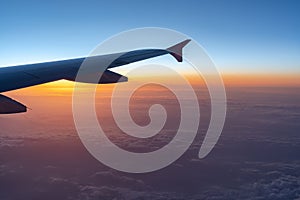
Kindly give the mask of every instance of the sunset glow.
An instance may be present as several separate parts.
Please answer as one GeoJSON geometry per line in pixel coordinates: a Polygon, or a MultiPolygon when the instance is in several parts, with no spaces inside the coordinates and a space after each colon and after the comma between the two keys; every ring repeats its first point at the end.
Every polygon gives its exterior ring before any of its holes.
{"type": "MultiPolygon", "coordinates": [[[[300,74],[225,74],[222,75],[223,81],[225,86],[236,87],[296,87],[300,86],[300,74]]],[[[54,82],[40,85],[15,91],[8,92],[5,94],[12,96],[68,96],[72,95],[74,84],[75,83],[70,81],[64,80],[54,82]]],[[[202,78],[198,76],[190,76],[185,77],[194,85],[198,85],[203,87],[205,84],[202,78]]],[[[115,84],[105,84],[98,87],[98,90],[112,90],[115,84]]],[[[166,81],[166,78],[172,83],[173,77],[163,77],[162,75],[161,82],[166,81]]],[[[148,80],[159,80],[160,78],[154,77],[156,78],[147,77],[147,81],[148,80]]],[[[137,81],[140,79],[135,77],[133,81],[137,81]]],[[[141,77],[145,79],[146,77],[141,77]]],[[[125,82],[121,84],[126,84],[125,82]]]]}
{"type": "Polygon", "coordinates": [[[163,0],[143,1],[139,0],[43,1],[30,0],[24,1],[9,0],[1,2],[0,23],[0,92],[0,200],[192,200],[226,200],[230,199],[261,200],[300,200],[300,0],[163,0]],[[64,79],[86,82],[82,83],[68,81],[64,79]]]}

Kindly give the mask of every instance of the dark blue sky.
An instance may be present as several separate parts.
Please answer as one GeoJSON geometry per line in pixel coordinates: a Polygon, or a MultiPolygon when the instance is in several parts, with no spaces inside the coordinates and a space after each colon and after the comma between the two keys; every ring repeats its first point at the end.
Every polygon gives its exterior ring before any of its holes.
{"type": "Polygon", "coordinates": [[[150,26],[170,28],[185,33],[198,41],[204,47],[215,62],[220,70],[224,72],[252,72],[277,73],[300,72],[300,1],[269,1],[265,0],[233,1],[218,0],[206,1],[183,1],[169,0],[161,1],[157,0],[145,1],[71,1],[11,1],[1,1],[0,14],[0,24],[1,28],[0,37],[1,46],[0,51],[1,58],[0,66],[10,65],[83,56],[86,55],[102,41],[115,34],[129,29],[150,26]]]}

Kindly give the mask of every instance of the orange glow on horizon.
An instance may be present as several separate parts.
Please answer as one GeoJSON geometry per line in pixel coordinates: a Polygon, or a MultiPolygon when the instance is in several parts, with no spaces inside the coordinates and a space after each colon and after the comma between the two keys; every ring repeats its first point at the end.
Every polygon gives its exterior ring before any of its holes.
{"type": "MultiPolygon", "coordinates": [[[[223,74],[222,76],[225,87],[253,87],[290,87],[300,87],[300,74],[286,74],[282,75],[278,74],[266,75],[268,74],[223,74]]],[[[63,80],[54,82],[40,85],[22,89],[14,91],[6,92],[7,95],[20,96],[68,96],[72,95],[73,89],[75,83],[70,81],[63,80]]],[[[204,82],[202,78],[193,76],[186,77],[191,84],[196,85],[204,85],[204,82]]],[[[103,84],[97,89],[106,90],[111,90],[115,84],[103,84]]],[[[157,77],[153,80],[158,80],[159,78],[163,78],[163,80],[167,80],[166,76],[157,78],[157,77]]],[[[130,79],[129,77],[129,81],[137,81],[140,79],[136,78],[130,79]]],[[[167,78],[172,81],[173,79],[173,77],[167,78]]],[[[146,80],[152,80],[149,76],[146,80]]],[[[176,80],[173,81],[176,85],[176,80]]]]}
{"type": "Polygon", "coordinates": [[[234,86],[234,87],[238,86],[242,86],[267,87],[300,87],[300,74],[226,74],[222,76],[224,83],[227,86],[234,86]]]}

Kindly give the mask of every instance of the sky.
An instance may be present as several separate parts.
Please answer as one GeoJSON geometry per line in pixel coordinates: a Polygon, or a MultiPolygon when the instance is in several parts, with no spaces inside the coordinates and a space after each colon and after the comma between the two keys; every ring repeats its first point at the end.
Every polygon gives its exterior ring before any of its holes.
{"type": "Polygon", "coordinates": [[[33,0],[21,1],[10,0],[1,2],[0,13],[0,41],[1,45],[0,50],[1,59],[0,66],[6,66],[86,56],[100,43],[111,36],[130,29],[145,27],[160,27],[173,29],[188,35],[202,45],[214,62],[219,70],[224,73],[257,73],[296,74],[300,73],[300,12],[300,1],[258,1],[254,0],[236,1],[231,0],[227,1],[220,0],[204,1],[181,1],[171,0],[161,1],[157,0],[147,1],[134,0],[130,1],[53,1],[37,1],[33,0]]]}

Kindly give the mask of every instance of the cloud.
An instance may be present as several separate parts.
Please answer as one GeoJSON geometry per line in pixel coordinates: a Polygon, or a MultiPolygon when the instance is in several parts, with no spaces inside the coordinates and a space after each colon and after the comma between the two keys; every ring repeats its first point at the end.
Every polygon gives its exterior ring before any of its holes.
{"type": "Polygon", "coordinates": [[[18,138],[4,137],[0,137],[0,148],[10,147],[23,146],[23,144],[24,140],[22,138],[18,138]]]}
{"type": "Polygon", "coordinates": [[[80,195],[79,195],[78,199],[83,200],[100,200],[98,199],[105,200],[158,200],[184,200],[185,198],[181,195],[179,195],[175,193],[159,192],[151,191],[137,191],[126,188],[102,186],[101,187],[89,186],[83,186],[80,191],[80,195]]]}
{"type": "Polygon", "coordinates": [[[79,197],[80,200],[94,200],[98,199],[105,200],[110,200],[114,199],[119,200],[125,200],[125,198],[120,192],[118,189],[108,187],[104,186],[100,187],[90,186],[83,186],[82,188],[81,186],[79,197]]]}
{"type": "MultiPolygon", "coordinates": [[[[284,105],[297,99],[288,95],[280,95],[282,104],[273,103],[277,100],[277,95],[273,96],[265,93],[248,93],[243,91],[243,93],[238,93],[229,104],[228,115],[224,130],[217,145],[208,157],[200,160],[197,156],[207,127],[203,127],[200,131],[202,135],[183,156],[170,166],[156,172],[147,174],[131,174],[121,173],[108,168],[93,158],[85,149],[72,127],[65,125],[63,118],[59,117],[52,121],[48,115],[38,120],[38,124],[34,121],[25,125],[5,126],[9,121],[1,121],[0,152],[0,199],[28,199],[99,200],[111,199],[146,200],[190,199],[195,200],[202,199],[211,200],[234,199],[259,200],[300,199],[300,172],[299,152],[300,148],[299,131],[299,106],[284,105]],[[61,124],[56,122],[61,120],[61,124]],[[269,102],[270,98],[274,99],[269,102]]],[[[157,137],[146,140],[136,140],[121,134],[115,127],[109,126],[108,135],[119,145],[124,148],[147,152],[160,147],[167,143],[172,138],[173,126],[168,127],[157,137]]],[[[12,117],[9,122],[16,123],[12,117]]]]}
{"type": "Polygon", "coordinates": [[[97,172],[91,176],[93,182],[102,185],[111,185],[115,186],[128,188],[135,189],[143,189],[147,188],[145,184],[142,180],[135,178],[130,177],[128,176],[120,175],[120,173],[115,173],[111,171],[101,171],[97,172]]]}

